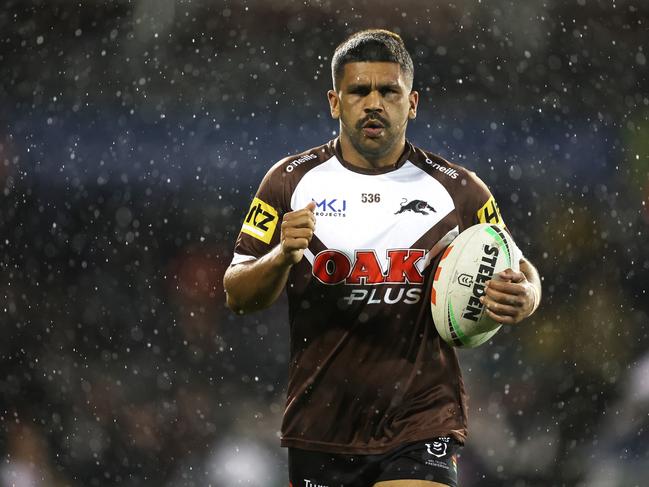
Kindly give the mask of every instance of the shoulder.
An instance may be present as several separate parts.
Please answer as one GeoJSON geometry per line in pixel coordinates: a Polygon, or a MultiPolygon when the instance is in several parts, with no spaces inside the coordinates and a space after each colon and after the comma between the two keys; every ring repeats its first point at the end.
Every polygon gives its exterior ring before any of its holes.
{"type": "Polygon", "coordinates": [[[265,182],[286,184],[289,183],[295,184],[309,171],[330,159],[335,155],[332,142],[327,143],[284,158],[275,163],[268,171],[264,179],[265,182]]]}
{"type": "Polygon", "coordinates": [[[487,188],[484,182],[478,177],[476,173],[458,164],[451,162],[436,154],[413,145],[410,159],[412,163],[436,179],[451,192],[473,191],[477,189],[484,190],[487,188]]]}

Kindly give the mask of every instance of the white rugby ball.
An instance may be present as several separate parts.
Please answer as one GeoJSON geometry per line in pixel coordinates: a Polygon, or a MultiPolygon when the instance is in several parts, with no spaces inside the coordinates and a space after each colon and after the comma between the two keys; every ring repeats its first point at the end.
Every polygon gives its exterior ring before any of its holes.
{"type": "Polygon", "coordinates": [[[431,308],[435,326],[442,339],[452,346],[471,348],[476,347],[487,341],[500,329],[501,325],[488,317],[479,299],[484,293],[484,284],[497,273],[509,268],[519,271],[519,262],[520,252],[509,233],[500,226],[492,224],[479,224],[470,227],[458,235],[454,241],[446,248],[435,272],[431,295],[431,308]]]}

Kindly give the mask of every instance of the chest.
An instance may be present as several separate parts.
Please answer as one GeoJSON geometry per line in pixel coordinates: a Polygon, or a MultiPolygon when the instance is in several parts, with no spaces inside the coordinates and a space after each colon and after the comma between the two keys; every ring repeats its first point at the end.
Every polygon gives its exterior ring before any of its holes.
{"type": "Polygon", "coordinates": [[[379,261],[385,264],[389,250],[414,248],[426,234],[432,238],[426,238],[428,249],[435,241],[435,229],[454,209],[453,198],[440,182],[409,162],[399,169],[386,174],[376,175],[359,174],[345,169],[340,164],[321,167],[305,176],[295,190],[291,202],[292,209],[302,208],[311,201],[315,201],[316,228],[315,235],[327,249],[334,249],[345,254],[352,260],[358,251],[373,251],[379,261]]]}

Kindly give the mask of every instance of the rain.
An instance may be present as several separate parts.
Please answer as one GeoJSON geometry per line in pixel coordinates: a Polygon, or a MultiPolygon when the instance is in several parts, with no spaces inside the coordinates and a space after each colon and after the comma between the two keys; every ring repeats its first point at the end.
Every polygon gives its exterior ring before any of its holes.
{"type": "Polygon", "coordinates": [[[504,327],[487,345],[458,352],[469,397],[469,439],[458,460],[461,486],[643,486],[649,476],[649,69],[647,65],[649,3],[637,0],[350,1],[64,0],[5,0],[0,8],[0,342],[0,486],[280,486],[288,483],[286,452],[278,445],[290,351],[285,297],[268,310],[239,317],[226,308],[222,281],[243,219],[262,177],[277,160],[332,140],[339,131],[327,104],[332,50],[349,34],[368,27],[388,28],[402,35],[415,63],[414,89],[420,92],[419,114],[407,129],[410,141],[476,172],[490,188],[519,247],[541,272],[544,296],[537,314],[518,327],[504,327]]]}

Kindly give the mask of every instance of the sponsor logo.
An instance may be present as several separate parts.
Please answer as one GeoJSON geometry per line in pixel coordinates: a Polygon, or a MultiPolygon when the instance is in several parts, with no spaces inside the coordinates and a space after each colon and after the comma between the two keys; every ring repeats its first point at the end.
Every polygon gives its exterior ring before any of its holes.
{"type": "Polygon", "coordinates": [[[243,224],[241,231],[258,239],[266,243],[270,242],[278,222],[278,213],[272,206],[255,197],[252,202],[243,224]]]}
{"type": "Polygon", "coordinates": [[[318,484],[314,482],[309,479],[304,479],[305,485],[304,483],[304,487],[329,487],[325,484],[318,484]]]}
{"type": "Polygon", "coordinates": [[[471,286],[473,282],[473,277],[468,274],[460,274],[457,279],[459,284],[466,287],[471,287],[471,286]]]}
{"type": "Polygon", "coordinates": [[[314,154],[309,154],[302,156],[288,163],[285,169],[285,171],[290,173],[291,172],[296,168],[303,163],[317,158],[318,157],[314,154]]]}
{"type": "Polygon", "coordinates": [[[346,217],[346,200],[337,198],[329,199],[325,198],[319,202],[314,198],[311,199],[316,203],[315,214],[317,216],[344,217],[346,217]]]}
{"type": "Polygon", "coordinates": [[[353,263],[344,252],[336,250],[326,250],[319,253],[315,256],[312,269],[313,276],[323,284],[332,285],[342,284],[356,286],[394,284],[398,286],[383,286],[370,289],[353,288],[349,294],[342,298],[345,303],[350,305],[356,302],[365,302],[369,304],[376,304],[380,303],[393,304],[399,302],[407,304],[415,304],[421,300],[422,291],[421,287],[407,288],[402,286],[408,284],[420,286],[424,282],[424,278],[416,263],[425,257],[426,251],[419,249],[389,249],[386,253],[388,260],[387,269],[383,269],[374,250],[356,250],[353,263]]]}
{"type": "Polygon", "coordinates": [[[447,449],[447,442],[441,441],[435,441],[432,443],[426,443],[427,451],[430,455],[440,458],[446,455],[447,449]]]}
{"type": "Polygon", "coordinates": [[[448,176],[453,179],[457,179],[459,172],[454,169],[450,167],[441,165],[439,163],[433,162],[430,158],[426,158],[425,162],[432,167],[442,173],[448,176]]]}
{"type": "Polygon", "coordinates": [[[353,289],[350,294],[341,299],[348,305],[352,305],[355,302],[364,302],[367,304],[381,304],[379,303],[392,304],[402,302],[405,304],[416,304],[421,300],[422,288],[412,288],[406,289],[402,287],[397,288],[389,287],[375,288],[369,289],[353,289]]]}
{"type": "Polygon", "coordinates": [[[414,284],[422,284],[424,280],[423,276],[415,264],[425,256],[425,251],[420,249],[390,249],[386,251],[388,262],[387,270],[383,270],[374,250],[356,250],[353,264],[344,252],[333,249],[318,252],[314,259],[312,271],[313,275],[321,282],[328,285],[335,285],[343,283],[347,285],[401,284],[409,283],[414,284]]]}
{"type": "Polygon", "coordinates": [[[473,281],[473,286],[472,295],[469,299],[469,303],[463,313],[463,318],[477,322],[483,310],[483,306],[479,298],[485,294],[484,288],[484,284],[492,278],[499,253],[498,246],[483,245],[483,253],[478,271],[473,281]]]}
{"type": "Polygon", "coordinates": [[[394,214],[399,214],[407,211],[411,211],[419,214],[428,215],[430,211],[435,212],[437,211],[425,201],[416,199],[408,202],[407,198],[403,198],[401,204],[400,209],[394,214]]]}
{"type": "Polygon", "coordinates": [[[479,223],[489,223],[499,225],[504,225],[498,206],[492,195],[488,200],[477,212],[477,216],[479,223]]]}

